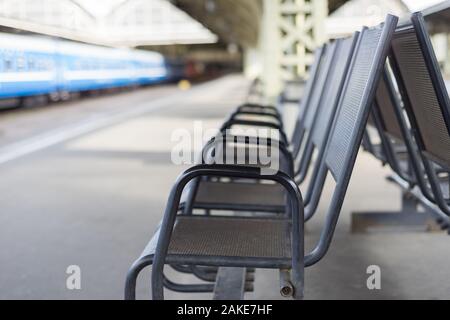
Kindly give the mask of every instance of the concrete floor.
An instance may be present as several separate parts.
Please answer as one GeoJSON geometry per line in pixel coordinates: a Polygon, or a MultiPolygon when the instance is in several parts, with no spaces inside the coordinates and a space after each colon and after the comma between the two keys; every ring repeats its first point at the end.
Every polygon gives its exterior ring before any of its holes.
{"type": "MultiPolygon", "coordinates": [[[[178,128],[192,132],[197,120],[201,120],[204,128],[216,128],[231,109],[245,99],[247,84],[241,76],[230,76],[203,84],[183,93],[173,86],[146,89],[110,96],[83,100],[44,108],[4,113],[0,115],[0,191],[1,197],[0,226],[0,299],[121,299],[126,272],[132,262],[140,253],[161,218],[169,190],[177,175],[187,166],[172,165],[170,155],[175,143],[170,136],[178,128]],[[82,274],[82,290],[66,290],[66,268],[70,265],[80,265],[82,274]]],[[[399,208],[400,191],[383,179],[389,172],[369,155],[360,153],[332,246],[326,257],[306,272],[306,299],[450,299],[450,237],[444,233],[406,232],[377,232],[360,235],[349,234],[350,212],[355,211],[399,208]],[[368,265],[378,265],[381,269],[381,290],[368,290],[366,286],[368,265]]],[[[248,294],[247,298],[278,299],[278,274],[264,269],[256,274],[255,293],[248,294]]],[[[307,225],[306,238],[310,249],[318,238],[323,221],[326,203],[322,203],[319,215],[307,225]]],[[[148,298],[148,272],[141,277],[138,293],[140,298],[148,298]]],[[[208,298],[210,295],[189,295],[167,292],[167,298],[180,299],[208,298]]],[[[331,186],[327,186],[323,198],[328,199],[331,186]]],[[[175,279],[190,280],[184,276],[175,275],[175,279]]]]}

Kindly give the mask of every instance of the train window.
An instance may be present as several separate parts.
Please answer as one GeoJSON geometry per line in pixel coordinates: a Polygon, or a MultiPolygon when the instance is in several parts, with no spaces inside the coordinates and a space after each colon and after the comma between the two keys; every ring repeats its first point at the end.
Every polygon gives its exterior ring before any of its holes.
{"type": "Polygon", "coordinates": [[[13,65],[12,60],[10,57],[5,57],[3,61],[4,69],[4,71],[11,71],[13,69],[13,65]]]}
{"type": "Polygon", "coordinates": [[[17,58],[17,62],[16,64],[18,71],[24,70],[26,65],[26,61],[24,57],[22,56],[18,56],[17,58]]]}
{"type": "Polygon", "coordinates": [[[47,62],[46,60],[42,60],[41,59],[39,68],[41,71],[45,71],[47,68],[47,62]]]}
{"type": "Polygon", "coordinates": [[[46,69],[46,70],[50,70],[54,69],[54,61],[49,59],[47,60],[46,61],[46,65],[45,63],[46,69]]]}
{"type": "Polygon", "coordinates": [[[52,61],[47,59],[41,59],[37,61],[36,65],[36,69],[40,71],[50,70],[52,67],[52,61]]]}
{"type": "Polygon", "coordinates": [[[43,61],[42,60],[38,60],[38,62],[36,64],[36,69],[40,71],[45,69],[45,66],[43,61]]]}
{"type": "Polygon", "coordinates": [[[83,61],[82,64],[82,69],[85,70],[89,70],[89,63],[87,61],[83,61]]]}
{"type": "Polygon", "coordinates": [[[32,71],[33,70],[35,70],[35,62],[34,58],[29,58],[28,61],[28,69],[32,71]]]}
{"type": "Polygon", "coordinates": [[[83,66],[81,62],[82,61],[76,60],[74,64],[74,69],[77,70],[82,70],[83,68],[83,66]]]}

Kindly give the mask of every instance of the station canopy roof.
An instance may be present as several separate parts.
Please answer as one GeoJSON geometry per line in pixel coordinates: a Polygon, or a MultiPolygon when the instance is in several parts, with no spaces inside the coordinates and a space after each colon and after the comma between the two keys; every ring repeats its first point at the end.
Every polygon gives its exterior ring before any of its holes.
{"type": "MultiPolygon", "coordinates": [[[[213,43],[219,41],[247,47],[257,46],[263,11],[263,0],[0,0],[0,26],[66,38],[86,42],[116,46],[146,46],[184,44],[213,43]]],[[[326,22],[330,37],[341,36],[360,29],[362,25],[376,24],[383,20],[387,12],[400,15],[424,9],[434,32],[448,28],[450,1],[432,0],[328,0],[330,16],[326,22]],[[440,3],[431,9],[425,8],[440,3]]]]}
{"type": "Polygon", "coordinates": [[[132,47],[150,45],[206,43],[215,43],[219,39],[216,35],[185,12],[178,8],[169,1],[163,0],[29,0],[0,0],[0,25],[17,29],[71,39],[86,42],[116,46],[127,46],[132,47]]]}
{"type": "MultiPolygon", "coordinates": [[[[201,22],[220,37],[224,42],[238,44],[244,47],[257,47],[261,21],[263,13],[263,0],[171,0],[175,5],[187,12],[196,19],[201,22]]],[[[349,0],[328,0],[329,11],[332,12],[349,0]]]]}
{"type": "MultiPolygon", "coordinates": [[[[218,41],[245,46],[257,46],[263,7],[263,0],[0,0],[0,26],[80,41],[115,46],[145,46],[183,44],[214,43],[218,41]]],[[[331,12],[347,0],[329,0],[329,5],[331,12]]]]}
{"type": "Polygon", "coordinates": [[[429,27],[430,33],[443,32],[450,30],[450,0],[445,1],[441,0],[350,0],[331,13],[326,22],[326,27],[327,33],[330,38],[335,38],[348,35],[361,28],[361,26],[372,26],[378,24],[383,21],[388,13],[399,16],[403,20],[408,19],[411,12],[422,11],[426,17],[429,27]]]}
{"type": "Polygon", "coordinates": [[[326,31],[329,38],[337,38],[349,35],[358,30],[363,26],[373,26],[382,22],[388,13],[399,16],[403,16],[410,11],[403,1],[399,0],[352,0],[345,3],[329,16],[326,21],[326,31]]]}

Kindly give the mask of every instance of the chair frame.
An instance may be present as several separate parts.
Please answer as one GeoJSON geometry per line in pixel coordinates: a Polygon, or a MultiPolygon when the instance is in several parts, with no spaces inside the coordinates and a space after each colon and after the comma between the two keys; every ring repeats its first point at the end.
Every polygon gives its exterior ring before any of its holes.
{"type": "Polygon", "coordinates": [[[377,86],[388,52],[390,42],[398,20],[395,16],[388,15],[384,24],[374,28],[364,28],[358,40],[355,52],[345,82],[339,103],[338,114],[333,124],[327,144],[325,156],[322,160],[317,178],[314,182],[314,193],[321,195],[327,174],[330,172],[336,183],[319,241],[311,252],[304,255],[304,213],[302,196],[295,181],[285,173],[279,172],[271,176],[261,175],[258,168],[229,165],[199,165],[186,170],[177,180],[170,193],[162,223],[154,237],[141,256],[132,267],[127,278],[126,297],[132,297],[138,273],[147,264],[152,263],[152,299],[164,299],[164,277],[163,270],[165,264],[247,267],[291,269],[291,281],[294,288],[294,298],[301,299],[303,295],[304,279],[304,267],[313,265],[324,257],[330,246],[353,169],[377,86]],[[285,187],[288,197],[286,209],[291,223],[291,261],[272,259],[268,260],[241,256],[237,258],[227,257],[189,255],[189,256],[168,255],[169,244],[179,211],[179,202],[184,189],[189,182],[201,176],[207,176],[264,180],[271,180],[285,187]],[[346,150],[342,163],[336,158],[334,152],[342,143],[346,150]],[[352,94],[355,94],[354,88],[361,90],[355,105],[352,94]],[[346,140],[342,140],[340,129],[350,133],[346,140]],[[356,66],[365,67],[369,64],[370,68],[362,70],[356,69],[356,66]],[[366,82],[361,86],[360,78],[355,77],[362,77],[366,82]],[[364,44],[374,46],[367,49],[364,44]]]}

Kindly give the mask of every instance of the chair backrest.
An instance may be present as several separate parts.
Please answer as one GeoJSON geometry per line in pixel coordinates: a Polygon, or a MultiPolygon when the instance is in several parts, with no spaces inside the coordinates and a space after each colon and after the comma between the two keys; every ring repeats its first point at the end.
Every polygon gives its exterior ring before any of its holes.
{"type": "Polygon", "coordinates": [[[370,108],[373,102],[380,77],[383,70],[390,42],[397,20],[394,16],[388,16],[386,24],[376,28],[364,29],[361,34],[358,49],[345,85],[338,113],[327,149],[327,153],[325,162],[328,169],[338,184],[349,180],[359,146],[361,141],[363,131],[366,124],[370,108]]]}
{"type": "MultiPolygon", "coordinates": [[[[307,129],[311,132],[305,140],[305,146],[298,165],[298,182],[303,182],[311,166],[313,154],[317,150],[316,162],[320,162],[324,154],[326,139],[330,133],[332,122],[334,118],[341,93],[350,63],[353,56],[359,32],[356,32],[354,36],[346,39],[340,39],[336,40],[336,53],[326,82],[321,92],[314,120],[307,129]]],[[[314,175],[318,173],[315,169],[311,178],[314,181],[314,175]]],[[[305,200],[307,202],[310,195],[307,192],[305,200]]]]}
{"type": "Polygon", "coordinates": [[[305,261],[308,266],[321,259],[325,254],[331,242],[332,237],[346,193],[370,110],[373,103],[379,80],[384,67],[391,40],[399,18],[389,15],[384,23],[376,27],[363,29],[359,37],[357,47],[345,82],[330,136],[327,143],[326,151],[317,180],[315,190],[320,196],[323,189],[327,173],[331,173],[336,183],[328,210],[325,224],[318,244],[314,250],[307,256],[305,261]]]}
{"type": "Polygon", "coordinates": [[[292,139],[293,151],[294,157],[298,154],[302,145],[306,130],[311,127],[313,121],[314,121],[321,95],[335,56],[336,50],[336,43],[326,44],[323,52],[320,63],[317,69],[314,82],[311,89],[306,91],[307,93],[300,109],[299,116],[296,123],[292,139]]]}
{"type": "Polygon", "coordinates": [[[429,186],[427,175],[424,164],[424,156],[421,156],[416,140],[413,134],[414,129],[409,122],[405,111],[403,99],[399,93],[399,85],[395,80],[396,74],[387,65],[380,81],[374,110],[377,122],[376,126],[382,141],[383,148],[387,155],[386,159],[393,171],[401,178],[411,185],[418,185],[422,193],[429,201],[434,202],[434,197],[432,191],[429,186]],[[403,160],[408,160],[408,166],[401,165],[398,158],[393,141],[406,147],[406,159],[403,155],[403,160]],[[381,85],[384,87],[380,90],[381,85]]]}
{"type": "Polygon", "coordinates": [[[328,135],[331,128],[331,123],[334,118],[344,82],[354,52],[355,46],[359,36],[359,31],[354,36],[339,41],[337,50],[328,81],[325,85],[317,111],[317,117],[311,132],[312,139],[312,143],[318,148],[323,145],[324,141],[328,135]]]}
{"type": "Polygon", "coordinates": [[[311,94],[311,93],[314,88],[320,67],[322,63],[324,52],[325,54],[327,47],[327,43],[315,50],[314,57],[314,61],[310,69],[309,76],[305,84],[302,97],[299,104],[299,112],[297,118],[297,126],[298,124],[298,119],[302,118],[307,108],[311,94]]]}
{"type": "Polygon", "coordinates": [[[398,141],[403,142],[403,135],[400,127],[398,121],[397,117],[395,113],[395,108],[393,99],[395,99],[395,93],[390,86],[387,71],[386,69],[382,76],[380,79],[378,87],[376,94],[375,103],[382,121],[382,128],[390,137],[395,139],[398,141]]]}
{"type": "Polygon", "coordinates": [[[420,13],[414,13],[411,18],[412,24],[405,25],[398,29],[394,36],[392,44],[392,64],[399,81],[402,95],[412,126],[415,130],[417,143],[425,156],[445,167],[450,168],[450,137],[449,133],[450,115],[450,103],[448,95],[431,42],[426,29],[423,17],[420,13]]]}
{"type": "Polygon", "coordinates": [[[374,126],[377,130],[380,138],[384,162],[389,164],[392,170],[400,177],[412,185],[417,183],[419,178],[419,184],[425,186],[423,178],[423,170],[417,155],[418,151],[417,146],[412,137],[411,129],[408,124],[402,104],[401,96],[400,96],[390,68],[386,65],[382,76],[380,79],[372,112],[374,122],[374,126]]]}
{"type": "Polygon", "coordinates": [[[321,98],[323,95],[323,91],[326,90],[326,85],[330,84],[328,80],[333,66],[336,62],[336,55],[338,46],[340,41],[336,41],[329,44],[323,58],[323,64],[320,69],[318,74],[316,83],[314,89],[311,94],[311,97],[309,103],[308,108],[302,120],[303,130],[310,130],[317,114],[321,98]]]}

